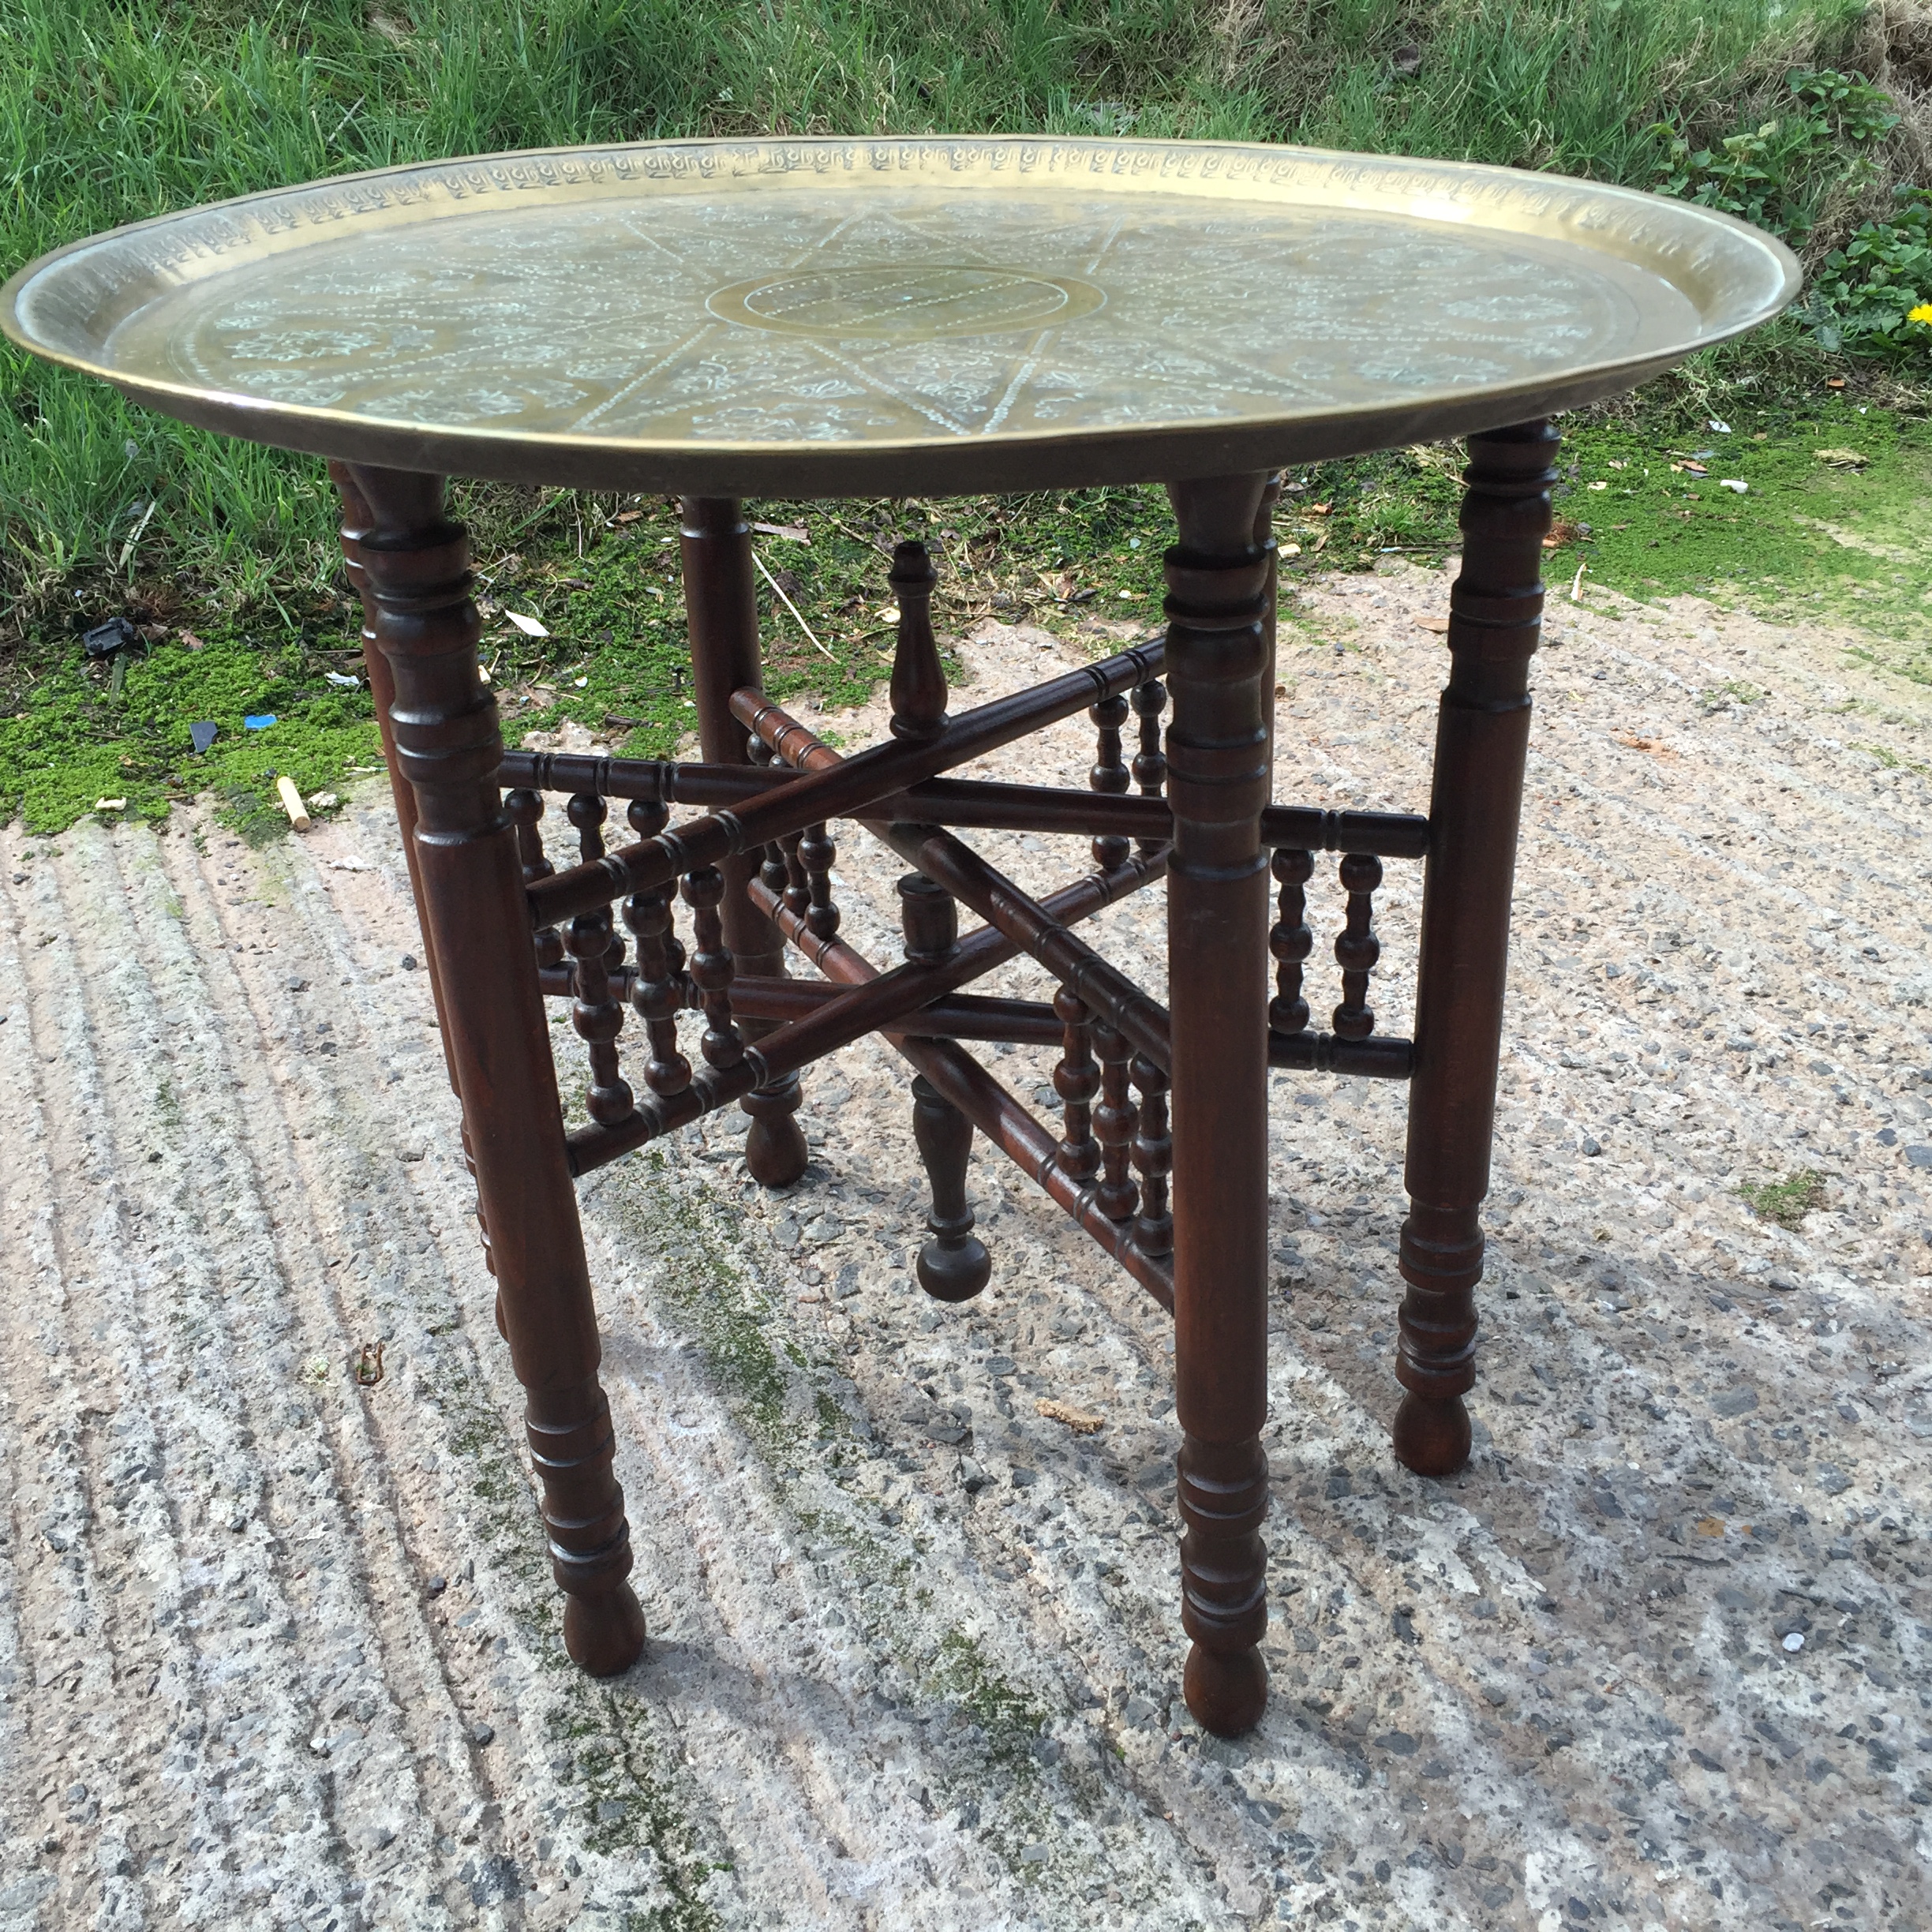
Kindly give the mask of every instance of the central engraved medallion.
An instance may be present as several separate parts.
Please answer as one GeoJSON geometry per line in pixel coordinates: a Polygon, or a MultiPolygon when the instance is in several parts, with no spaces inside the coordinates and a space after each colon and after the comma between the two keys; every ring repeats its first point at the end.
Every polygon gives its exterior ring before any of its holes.
{"type": "Polygon", "coordinates": [[[1015,270],[972,265],[923,264],[818,269],[736,283],[713,293],[706,305],[719,319],[779,331],[835,338],[867,337],[912,340],[1024,331],[1059,325],[1102,307],[1105,291],[1086,282],[1015,270]]]}

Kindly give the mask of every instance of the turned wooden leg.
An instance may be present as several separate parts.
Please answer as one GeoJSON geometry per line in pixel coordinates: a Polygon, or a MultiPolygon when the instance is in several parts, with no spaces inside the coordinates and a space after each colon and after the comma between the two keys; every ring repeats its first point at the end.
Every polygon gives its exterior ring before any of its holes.
{"type": "Polygon", "coordinates": [[[1259,1532],[1267,1507],[1267,1469],[1260,1438],[1266,1414],[1267,873],[1259,817],[1268,799],[1271,694],[1267,607],[1271,558],[1255,540],[1265,477],[1257,475],[1170,485],[1181,541],[1166,556],[1167,676],[1173,706],[1166,745],[1174,833],[1168,888],[1171,1006],[1174,1267],[1184,1627],[1193,1641],[1185,1674],[1188,1706],[1205,1728],[1228,1737],[1257,1723],[1267,1700],[1266,1673],[1257,1647],[1266,1628],[1265,1552],[1259,1532]]]}
{"type": "MultiPolygon", "coordinates": [[[[762,689],[751,533],[736,499],[691,497],[681,503],[681,555],[693,664],[693,687],[702,758],[710,763],[752,763],[749,735],[731,713],[730,695],[739,688],[762,689]]],[[[799,1076],[792,1072],[742,1099],[741,1108],[751,1119],[746,1144],[747,1165],[755,1180],[769,1189],[789,1186],[802,1178],[810,1156],[795,1115],[800,1103],[799,1076]]],[[[721,861],[725,893],[721,907],[724,943],[742,975],[782,977],[786,970],[784,942],[777,929],[751,903],[746,888],[759,867],[757,855],[740,855],[721,861]]],[[[753,1042],[770,1031],[774,1023],[744,1020],[739,1031],[753,1042]]]]}
{"type": "MultiPolygon", "coordinates": [[[[956,1303],[969,1300],[983,1290],[990,1276],[990,1255],[974,1233],[975,1218],[965,1189],[973,1133],[972,1124],[921,1074],[912,1083],[915,1140],[927,1174],[933,1202],[927,1223],[930,1237],[919,1251],[915,1272],[922,1289],[938,1301],[956,1303]]],[[[898,881],[908,960],[915,963],[942,964],[957,946],[957,907],[950,893],[916,872],[898,881]]]]}
{"type": "Polygon", "coordinates": [[[1461,571],[1451,593],[1449,682],[1440,699],[1422,915],[1406,1174],[1411,1207],[1400,1237],[1399,1267],[1407,1285],[1400,1312],[1398,1377],[1406,1390],[1392,1432],[1397,1457],[1418,1474],[1447,1475],[1467,1461],[1472,1433],[1462,1396],[1473,1384],[1477,1324],[1473,1291],[1481,1274],[1485,1245],[1478,1208],[1487,1192],[1505,987],[1512,881],[1530,712],[1528,666],[1539,638],[1543,597],[1540,571],[1559,436],[1546,421],[1471,437],[1461,523],[1465,543],[1461,571]]]}
{"type": "MultiPolygon", "coordinates": [[[[375,631],[376,608],[361,557],[361,544],[371,522],[371,512],[349,465],[331,461],[328,470],[339,492],[343,513],[339,534],[347,575],[363,608],[361,639],[364,665],[376,713],[418,923],[423,957],[450,1084],[461,1105],[461,1095],[444,1020],[440,972],[425,914],[415,837],[417,817],[414,791],[399,766],[391,716],[395,689],[388,659],[377,646],[375,631]]],[[[487,1267],[494,1276],[495,1264],[479,1195],[474,1211],[487,1267]]],[[[466,1118],[459,1131],[466,1166],[474,1182],[476,1170],[466,1118]]],[[[500,1295],[496,1312],[497,1328],[505,1331],[500,1295]]]]}
{"type": "Polygon", "coordinates": [[[502,751],[495,701],[477,675],[477,631],[464,531],[445,519],[440,477],[354,466],[350,475],[369,515],[359,541],[378,650],[391,672],[395,766],[410,786],[416,818],[414,837],[426,949],[443,964],[444,1032],[462,1106],[514,1368],[526,1393],[526,1427],[539,1475],[556,1580],[566,1594],[564,1631],[569,1655],[592,1675],[615,1675],[635,1661],[646,1641],[642,1613],[627,1579],[633,1562],[620,1489],[613,1475],[612,1418],[597,1376],[601,1349],[572,1183],[566,1166],[561,1113],[515,837],[495,781],[502,751]]]}
{"type": "MultiPolygon", "coordinates": [[[[362,560],[361,548],[371,522],[371,511],[350,465],[331,461],[328,470],[339,492],[343,513],[339,534],[347,575],[362,605],[363,616],[361,638],[364,665],[376,717],[422,941],[424,962],[440,1029],[443,1013],[441,977],[426,918],[414,835],[417,817],[414,791],[398,767],[391,717],[395,687],[388,660],[376,642],[374,601],[362,560]]],[[[455,1069],[444,1036],[444,1057],[452,1090],[457,1089],[455,1069]]]]}

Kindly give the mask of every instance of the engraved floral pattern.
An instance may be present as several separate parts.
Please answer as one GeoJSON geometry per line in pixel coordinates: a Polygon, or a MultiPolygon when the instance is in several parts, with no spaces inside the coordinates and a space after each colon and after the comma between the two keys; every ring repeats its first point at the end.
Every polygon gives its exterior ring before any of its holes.
{"type": "Polygon", "coordinates": [[[447,163],[303,189],[155,223],[60,257],[17,288],[15,333],[136,382],[429,429],[661,445],[889,444],[1290,418],[1316,410],[1381,407],[1694,346],[1705,323],[1678,283],[1711,275],[1728,249],[1767,286],[1774,280],[1745,239],[1698,214],[1582,185],[1416,163],[1178,144],[990,140],[672,144],[447,163]],[[1597,248],[1589,231],[1616,217],[1618,247],[1597,248]]]}

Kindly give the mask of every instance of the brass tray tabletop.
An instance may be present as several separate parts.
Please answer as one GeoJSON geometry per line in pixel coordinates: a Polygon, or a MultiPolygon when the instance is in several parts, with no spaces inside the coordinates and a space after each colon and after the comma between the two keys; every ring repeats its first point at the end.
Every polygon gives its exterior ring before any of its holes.
{"type": "Polygon", "coordinates": [[[1775,239],[1699,206],[1617,188],[1500,168],[1260,146],[1068,137],[692,140],[533,152],[390,168],[178,212],[69,245],[20,271],[0,295],[0,324],[22,348],[109,380],[140,403],[214,429],[280,447],[399,468],[592,487],[736,496],[1006,490],[1226,474],[1466,432],[1623,391],[1690,353],[1763,323],[1795,293],[1798,265],[1775,239]]]}

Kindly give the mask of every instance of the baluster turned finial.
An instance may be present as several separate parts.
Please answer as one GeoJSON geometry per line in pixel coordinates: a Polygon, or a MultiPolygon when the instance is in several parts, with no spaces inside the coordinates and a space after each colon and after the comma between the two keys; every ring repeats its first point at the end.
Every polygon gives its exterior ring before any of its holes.
{"type": "Polygon", "coordinates": [[[930,618],[930,603],[937,575],[925,545],[915,540],[897,544],[889,578],[899,612],[897,643],[889,689],[892,734],[903,739],[921,739],[935,736],[946,721],[947,684],[930,618]]]}

